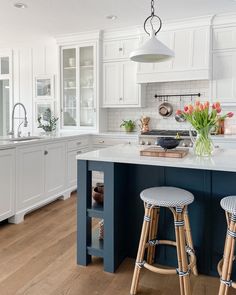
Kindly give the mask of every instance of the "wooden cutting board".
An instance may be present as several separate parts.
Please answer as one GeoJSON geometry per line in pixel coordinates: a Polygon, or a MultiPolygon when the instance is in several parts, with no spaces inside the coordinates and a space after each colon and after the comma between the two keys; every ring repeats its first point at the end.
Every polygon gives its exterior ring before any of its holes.
{"type": "Polygon", "coordinates": [[[188,153],[189,149],[179,149],[165,150],[161,148],[157,147],[150,147],[146,149],[140,151],[140,155],[142,156],[159,157],[179,158],[181,158],[185,157],[188,153]]]}

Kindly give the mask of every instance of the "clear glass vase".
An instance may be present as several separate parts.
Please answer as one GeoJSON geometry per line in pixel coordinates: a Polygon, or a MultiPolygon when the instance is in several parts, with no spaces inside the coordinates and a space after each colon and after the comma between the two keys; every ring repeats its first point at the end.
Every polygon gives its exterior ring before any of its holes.
{"type": "MultiPolygon", "coordinates": [[[[193,138],[191,135],[191,138],[194,144],[194,147],[193,145],[195,155],[200,156],[207,157],[211,156],[214,150],[214,146],[211,138],[211,134],[210,133],[211,129],[210,127],[206,127],[198,130],[196,130],[197,134],[196,138],[193,138]]],[[[191,130],[190,133],[192,136],[191,130]]]]}

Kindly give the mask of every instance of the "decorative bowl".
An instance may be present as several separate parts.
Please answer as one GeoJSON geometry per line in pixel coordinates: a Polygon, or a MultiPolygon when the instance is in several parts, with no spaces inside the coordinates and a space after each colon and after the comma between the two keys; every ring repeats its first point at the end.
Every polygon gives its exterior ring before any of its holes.
{"type": "Polygon", "coordinates": [[[177,139],[173,137],[161,137],[158,142],[159,145],[164,149],[173,149],[177,147],[179,145],[180,139],[177,139]]]}
{"type": "Polygon", "coordinates": [[[103,202],[104,196],[104,187],[103,183],[97,183],[92,192],[92,196],[95,201],[100,204],[104,203],[103,202]]]}

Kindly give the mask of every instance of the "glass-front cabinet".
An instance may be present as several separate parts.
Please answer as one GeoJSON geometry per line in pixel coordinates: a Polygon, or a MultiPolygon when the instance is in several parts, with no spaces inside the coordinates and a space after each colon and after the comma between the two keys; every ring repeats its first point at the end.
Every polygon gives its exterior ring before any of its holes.
{"type": "Polygon", "coordinates": [[[4,136],[7,135],[7,134],[10,129],[10,111],[12,107],[12,93],[11,89],[12,81],[12,75],[11,64],[12,62],[11,51],[0,51],[0,136],[4,136]]]}
{"type": "Polygon", "coordinates": [[[92,129],[96,128],[96,99],[97,95],[96,74],[96,49],[95,45],[87,45],[89,46],[63,47],[61,49],[61,116],[62,128],[67,129],[92,129]]]}

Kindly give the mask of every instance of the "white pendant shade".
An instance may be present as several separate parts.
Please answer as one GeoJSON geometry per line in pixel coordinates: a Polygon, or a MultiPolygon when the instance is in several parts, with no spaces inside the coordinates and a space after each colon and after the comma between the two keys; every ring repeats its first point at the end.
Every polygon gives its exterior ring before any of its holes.
{"type": "Polygon", "coordinates": [[[161,62],[165,61],[174,57],[174,52],[156,38],[155,33],[154,31],[153,31],[149,40],[146,42],[138,49],[132,52],[131,51],[130,58],[131,60],[136,62],[149,63],[154,63],[161,62]]]}

